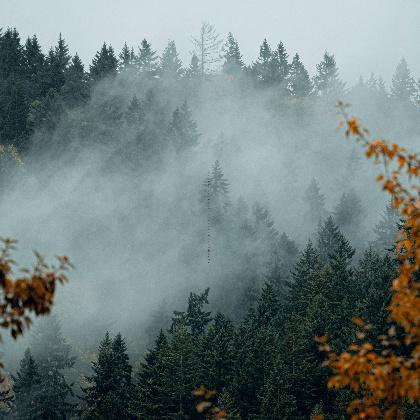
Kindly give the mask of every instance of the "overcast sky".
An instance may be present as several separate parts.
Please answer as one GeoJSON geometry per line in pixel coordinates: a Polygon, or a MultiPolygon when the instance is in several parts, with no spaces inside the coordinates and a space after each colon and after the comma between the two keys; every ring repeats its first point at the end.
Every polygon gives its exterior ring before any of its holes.
{"type": "Polygon", "coordinates": [[[207,0],[66,0],[0,0],[0,27],[16,26],[23,39],[35,32],[45,48],[56,42],[60,31],[69,44],[72,53],[77,51],[87,65],[103,41],[111,43],[118,52],[126,40],[129,45],[137,46],[145,36],[159,52],[163,49],[168,39],[174,39],[184,62],[189,62],[191,47],[191,36],[197,33],[203,20],[210,21],[224,37],[230,30],[238,40],[245,60],[249,63],[256,58],[262,40],[265,36],[273,45],[282,39],[290,55],[298,52],[312,75],[325,50],[334,53],[343,78],[350,83],[356,82],[360,74],[368,78],[371,71],[383,76],[388,83],[400,58],[405,57],[414,76],[420,77],[420,0],[414,0],[207,0]]]}

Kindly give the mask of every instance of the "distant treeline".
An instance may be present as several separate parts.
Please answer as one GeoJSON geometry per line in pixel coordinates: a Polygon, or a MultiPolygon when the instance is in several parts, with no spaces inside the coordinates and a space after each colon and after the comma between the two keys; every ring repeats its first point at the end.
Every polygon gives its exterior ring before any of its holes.
{"type": "Polygon", "coordinates": [[[230,32],[224,45],[212,25],[203,24],[198,38],[194,39],[195,51],[187,68],[179,58],[175,42],[170,40],[160,57],[145,38],[137,49],[125,45],[118,55],[111,46],[104,43],[95,55],[87,71],[78,55],[71,56],[67,44],[60,34],[57,45],[44,54],[36,36],[29,37],[23,44],[17,30],[9,28],[0,32],[0,143],[13,144],[22,149],[26,147],[31,134],[37,127],[54,128],[54,119],[64,110],[84,104],[90,99],[93,85],[105,78],[112,78],[126,71],[140,78],[174,82],[179,82],[181,87],[197,88],[200,84],[212,78],[220,78],[247,86],[269,88],[286,97],[298,98],[310,96],[333,96],[336,100],[355,90],[397,101],[418,103],[420,96],[420,82],[412,77],[404,59],[397,65],[389,92],[382,79],[372,75],[366,82],[361,78],[357,85],[349,89],[340,78],[334,56],[326,52],[317,67],[317,73],[311,78],[298,54],[290,58],[282,41],[273,49],[266,40],[262,42],[257,60],[249,65],[244,64],[238,43],[230,32]]]}

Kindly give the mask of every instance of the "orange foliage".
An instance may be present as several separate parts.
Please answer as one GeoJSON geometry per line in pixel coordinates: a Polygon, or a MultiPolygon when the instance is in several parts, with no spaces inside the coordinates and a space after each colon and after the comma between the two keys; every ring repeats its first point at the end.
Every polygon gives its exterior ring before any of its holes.
{"type": "Polygon", "coordinates": [[[1,239],[2,245],[0,248],[0,286],[1,290],[0,307],[0,327],[10,330],[12,337],[16,338],[23,333],[24,327],[29,327],[31,323],[30,314],[40,315],[49,314],[54,301],[55,292],[57,283],[63,283],[67,281],[65,273],[72,265],[67,257],[57,257],[58,261],[58,266],[49,266],[39,254],[35,253],[36,259],[36,263],[31,271],[25,268],[20,269],[22,275],[18,277],[14,276],[12,267],[16,265],[15,261],[11,257],[11,253],[15,248],[16,241],[9,239],[1,239]]]}
{"type": "Polygon", "coordinates": [[[192,393],[192,394],[200,399],[196,407],[197,412],[204,416],[206,418],[216,420],[226,420],[227,416],[226,411],[218,407],[212,400],[215,400],[216,392],[212,390],[209,390],[202,385],[192,393]]]}
{"type": "Polygon", "coordinates": [[[343,114],[347,137],[353,136],[364,146],[366,156],[383,165],[384,172],[375,179],[382,184],[382,189],[391,195],[393,207],[399,210],[404,222],[404,229],[400,234],[395,251],[399,261],[398,277],[393,281],[391,302],[388,308],[390,320],[392,324],[386,334],[380,336],[372,343],[365,338],[370,326],[357,318],[352,320],[360,329],[357,334],[359,341],[351,345],[347,351],[339,355],[331,351],[324,337],[317,340],[321,343],[320,349],[327,352],[328,360],[324,363],[334,371],[328,382],[328,388],[350,388],[358,398],[350,403],[348,411],[352,419],[397,419],[403,417],[402,404],[420,401],[420,285],[419,281],[420,255],[420,211],[419,188],[420,162],[418,154],[410,152],[396,144],[391,144],[381,139],[371,141],[367,138],[368,132],[355,117],[349,118],[345,109],[348,106],[340,102],[338,106],[343,114]],[[397,339],[396,326],[402,330],[402,339],[397,339]],[[408,186],[403,185],[402,176],[407,176],[408,186]]]}

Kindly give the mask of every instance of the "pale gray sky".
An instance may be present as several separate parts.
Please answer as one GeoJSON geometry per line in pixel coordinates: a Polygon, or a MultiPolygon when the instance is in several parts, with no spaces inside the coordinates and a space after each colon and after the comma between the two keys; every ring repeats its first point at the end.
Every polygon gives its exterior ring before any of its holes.
{"type": "Polygon", "coordinates": [[[312,75],[315,71],[315,66],[320,60],[325,49],[335,54],[343,78],[350,83],[357,81],[359,75],[368,76],[372,70],[389,81],[397,63],[404,55],[415,77],[420,77],[420,0],[414,0],[239,0],[155,0],[151,1],[135,0],[36,0],[0,0],[0,27],[16,26],[23,38],[36,32],[44,47],[54,44],[60,31],[68,42],[73,53],[77,51],[87,65],[103,41],[110,42],[118,52],[125,41],[136,47],[145,36],[158,51],[162,50],[168,39],[174,39],[184,62],[188,62],[191,48],[190,37],[198,32],[201,21],[207,20],[216,25],[217,29],[224,37],[230,30],[238,40],[245,59],[248,63],[256,58],[261,41],[265,37],[273,44],[283,41],[290,55],[298,52],[312,75]]]}

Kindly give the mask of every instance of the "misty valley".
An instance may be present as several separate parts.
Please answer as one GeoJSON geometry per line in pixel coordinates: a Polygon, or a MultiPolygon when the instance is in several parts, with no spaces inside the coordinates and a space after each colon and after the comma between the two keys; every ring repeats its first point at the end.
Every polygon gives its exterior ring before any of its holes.
{"type": "Polygon", "coordinates": [[[104,42],[89,63],[82,60],[62,33],[53,47],[42,45],[35,34],[25,39],[17,29],[4,27],[0,33],[0,227],[1,241],[0,267],[3,380],[0,384],[0,417],[22,419],[377,419],[420,419],[419,292],[419,186],[420,75],[412,73],[406,59],[397,62],[390,84],[373,73],[353,84],[343,81],[334,54],[326,51],[311,75],[299,54],[280,41],[272,45],[264,38],[252,62],[245,62],[235,35],[220,36],[215,26],[205,21],[191,41],[190,62],[183,63],[173,40],[160,52],[146,39],[118,50],[104,42]]]}

